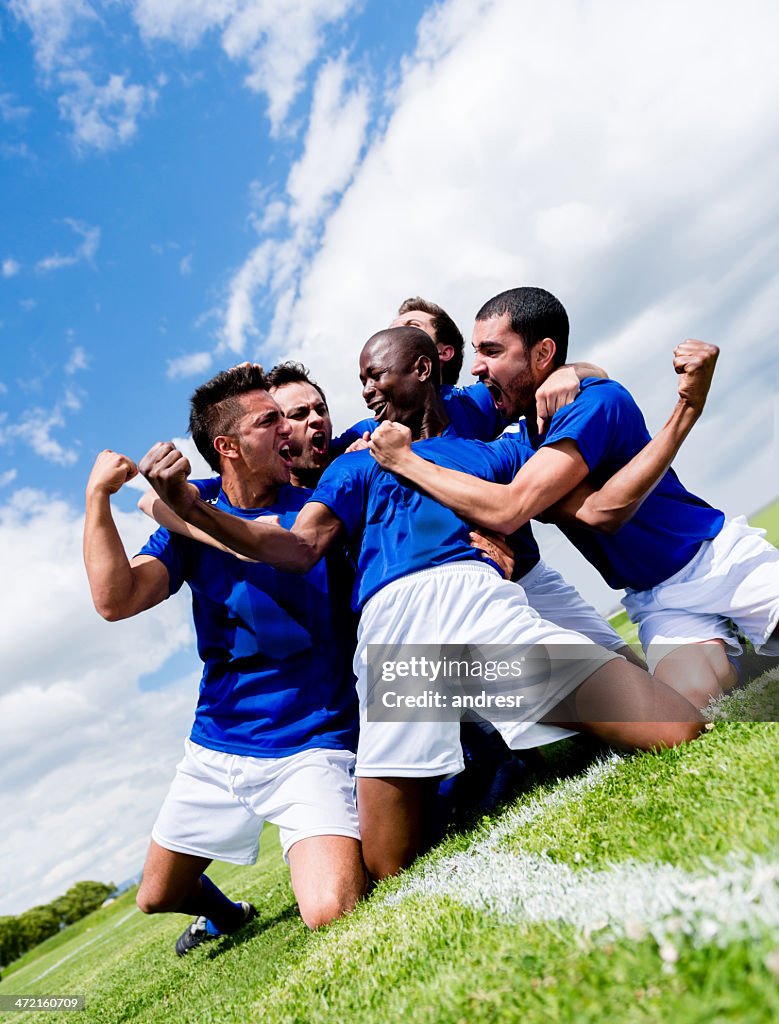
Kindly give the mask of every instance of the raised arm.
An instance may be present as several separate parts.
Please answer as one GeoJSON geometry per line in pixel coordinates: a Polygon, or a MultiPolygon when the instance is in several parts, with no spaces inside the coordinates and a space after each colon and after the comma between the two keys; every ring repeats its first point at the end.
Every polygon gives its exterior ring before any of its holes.
{"type": "MultiPolygon", "coordinates": [[[[234,551],[208,534],[188,523],[175,513],[157,494],[154,490],[149,490],[142,495],[138,502],[138,509],[169,531],[209,545],[232,555],[242,561],[255,562],[256,560],[234,551]]],[[[267,517],[270,522],[277,521],[272,517],[267,517]]]]}
{"type": "Polygon", "coordinates": [[[717,347],[698,340],[688,339],[674,350],[674,368],[679,377],[677,402],[666,424],[641,451],[598,490],[593,490],[586,480],[548,511],[545,517],[554,522],[575,522],[609,534],[615,532],[631,518],[666,473],[684,441],[703,412],[719,352],[717,347]]]}
{"type": "Polygon", "coordinates": [[[150,556],[139,556],[129,561],[111,513],[110,497],[138,472],[135,463],[123,455],[107,450],[98,455],[87,483],[83,551],[85,564],[93,602],[98,613],[107,620],[114,621],[132,616],[159,603],[167,597],[169,592],[169,575],[164,563],[150,556]]]}
{"type": "Polygon", "coordinates": [[[186,482],[190,469],[188,460],[169,442],[156,444],[140,463],[141,472],[164,501],[181,519],[219,541],[232,551],[290,572],[305,573],[322,557],[340,534],[342,523],[330,509],[320,503],[309,503],[299,513],[292,531],[258,520],[250,521],[225,513],[202,501],[196,488],[186,482]]]}

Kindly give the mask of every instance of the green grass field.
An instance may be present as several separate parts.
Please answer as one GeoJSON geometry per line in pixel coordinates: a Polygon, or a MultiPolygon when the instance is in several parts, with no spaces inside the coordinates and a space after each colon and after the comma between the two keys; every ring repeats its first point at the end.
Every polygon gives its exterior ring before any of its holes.
{"type": "MultiPolygon", "coordinates": [[[[0,1020],[77,1019],[92,1022],[316,1022],[468,1024],[475,1022],[725,1022],[771,1023],[779,1019],[779,824],[777,820],[779,724],[742,720],[778,718],[779,671],[774,670],[711,710],[711,729],[697,742],[677,751],[593,761],[588,745],[570,741],[548,749],[546,772],[528,777],[525,792],[503,812],[449,838],[400,877],[384,883],[346,919],[312,935],[298,918],[274,828],[265,829],[262,857],[252,869],[214,865],[213,876],[232,896],[252,899],[260,916],[236,937],[215,941],[179,961],[171,948],[187,919],[177,916],[147,919],[135,909],[132,892],[49,940],[3,971],[0,994],[86,995],[86,1010],[79,1014],[0,1013],[0,1020]]],[[[779,501],[754,518],[779,540],[779,501]]]]}

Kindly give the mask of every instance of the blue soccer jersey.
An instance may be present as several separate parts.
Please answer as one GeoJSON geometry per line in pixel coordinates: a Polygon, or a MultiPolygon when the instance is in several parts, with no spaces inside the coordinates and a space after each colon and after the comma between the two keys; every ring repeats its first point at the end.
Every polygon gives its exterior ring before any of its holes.
{"type": "MultiPolygon", "coordinates": [[[[702,542],[716,536],[724,524],[725,515],[685,489],[673,470],[669,470],[632,519],[614,534],[607,535],[576,526],[562,525],[563,531],[612,587],[644,590],[656,586],[683,568],[696,554],[702,542]]],[[[575,441],[590,470],[593,485],[599,487],[643,448],[650,438],[642,413],[627,390],[616,381],[586,378],[575,401],[555,413],[545,434],[539,437],[530,434],[524,421],[520,423],[518,432],[511,436],[524,446],[543,447],[567,438],[575,441]]]]}
{"type": "MultiPolygon", "coordinates": [[[[490,441],[499,435],[503,427],[501,417],[485,385],[479,382],[464,388],[448,385],[442,385],[439,392],[452,427],[459,437],[486,441],[490,441]]],[[[363,436],[366,431],[372,433],[379,424],[373,417],[358,422],[332,441],[331,450],[334,457],[343,453],[348,446],[363,436]]]]}
{"type": "MultiPolygon", "coordinates": [[[[353,647],[353,624],[346,595],[336,592],[348,574],[342,561],[321,560],[304,577],[278,571],[265,564],[248,562],[209,546],[159,529],[139,552],[157,557],[168,569],[171,593],[177,592],[185,581],[191,589],[198,651],[204,665],[191,739],[204,747],[229,753],[262,757],[283,757],[311,747],[355,749],[357,714],[351,659],[353,647]]],[[[311,491],[285,486],[274,505],[259,509],[235,509],[221,492],[215,502],[217,508],[248,520],[278,514],[281,525],[289,528],[311,491]]]]}
{"type": "MultiPolygon", "coordinates": [[[[471,546],[469,536],[472,527],[450,510],[416,488],[405,483],[381,468],[368,451],[360,451],[335,460],[324,473],[310,500],[326,505],[343,523],[357,569],[353,606],[357,611],[375,593],[391,581],[420,570],[462,560],[484,560],[480,552],[471,546]]],[[[515,441],[487,443],[456,438],[448,431],[445,436],[414,442],[414,453],[436,464],[498,482],[510,482],[534,450],[515,441]]]]}

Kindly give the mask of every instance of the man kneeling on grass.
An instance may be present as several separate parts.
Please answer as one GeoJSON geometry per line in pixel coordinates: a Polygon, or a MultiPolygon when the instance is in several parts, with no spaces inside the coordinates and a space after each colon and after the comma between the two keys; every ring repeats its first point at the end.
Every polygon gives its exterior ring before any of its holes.
{"type": "MultiPolygon", "coordinates": [[[[528,715],[516,722],[493,722],[511,748],[521,750],[566,734],[558,725],[584,729],[615,745],[643,749],[674,745],[696,737],[704,726],[699,715],[681,695],[582,635],[542,619],[528,604],[523,590],[483,562],[470,543],[470,526],[445,507],[381,469],[366,450],[346,455],[332,463],[290,529],[230,516],[200,500],[199,491],[187,482],[189,463],[170,443],[157,444],[143,459],[140,467],[159,494],[184,519],[240,553],[296,573],[309,572],[326,552],[349,542],[358,569],[353,605],[361,614],[356,660],[361,718],[357,757],[359,810],[365,864],[373,878],[387,877],[409,864],[422,847],[426,818],[440,778],[463,770],[458,721],[377,721],[368,714],[368,645],[517,644],[548,651],[554,672],[541,668],[522,677],[528,715]],[[565,658],[565,644],[585,648],[583,658],[565,658]]],[[[361,382],[383,417],[408,426],[420,455],[438,464],[474,472],[494,480],[512,480],[524,462],[543,475],[547,459],[514,442],[490,445],[455,437],[439,392],[438,350],[426,333],[410,326],[381,331],[367,342],[360,357],[361,382]]],[[[635,459],[594,495],[576,494],[571,513],[595,524],[606,509],[638,502],[666,467],[700,411],[685,407],[635,459]]],[[[681,380],[705,395],[711,375],[682,359],[681,380]]]]}
{"type": "MultiPolygon", "coordinates": [[[[198,648],[204,667],[194,724],[175,777],[155,823],[137,901],[144,913],[175,912],[197,915],[175,945],[179,956],[211,937],[236,931],[256,914],[250,903],[230,901],[203,873],[213,859],[244,865],[255,862],[264,821],[276,823],[303,921],[313,929],[352,909],[367,887],[361,854],[353,778],[357,720],[353,678],[350,672],[349,624],[338,620],[343,610],[329,595],[330,574],[344,570],[323,559],[298,578],[158,529],[135,558],[128,560],[111,513],[110,496],[138,472],[133,461],[108,450],[98,456],[87,484],[84,556],[95,608],[109,621],[130,617],[160,603],[187,582],[191,589],[198,648]]],[[[193,394],[189,427],[199,450],[223,480],[216,506],[232,517],[250,520],[268,517],[290,527],[310,492],[290,486],[290,427],[268,390],[260,367],[244,366],[220,373],[193,394]]]]}

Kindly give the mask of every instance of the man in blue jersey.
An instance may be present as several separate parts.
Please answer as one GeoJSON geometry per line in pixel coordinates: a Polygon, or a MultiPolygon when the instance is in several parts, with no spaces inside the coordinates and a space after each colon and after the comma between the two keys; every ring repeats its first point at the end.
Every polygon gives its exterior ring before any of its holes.
{"type": "MultiPolygon", "coordinates": [[[[625,607],[638,626],[640,639],[656,677],[675,687],[700,708],[734,682],[735,673],[727,655],[741,650],[736,631],[743,632],[761,654],[776,653],[779,615],[779,553],[741,519],[726,523],[724,514],[686,490],[670,469],[630,522],[613,535],[596,533],[572,524],[562,528],[613,588],[626,588],[625,607]]],[[[516,439],[543,455],[550,472],[542,475],[534,459],[507,485],[489,483],[434,467],[414,454],[402,431],[388,430],[386,438],[377,433],[371,447],[380,464],[409,480],[475,523],[506,531],[514,530],[588,476],[598,484],[608,479],[639,451],[649,436],[642,415],[629,393],[613,380],[585,380],[576,401],[558,411],[540,432],[536,427],[534,400],[538,387],[567,358],[568,318],[559,300],[541,288],[516,288],[492,298],[477,314],[473,340],[476,355],[472,370],[492,393],[495,405],[508,421],[524,416],[516,439]]]]}
{"type": "MultiPolygon", "coordinates": [[[[456,387],[463,363],[464,341],[462,333],[447,312],[437,304],[418,296],[405,299],[390,327],[413,326],[424,330],[435,342],[441,364],[441,393],[446,403],[450,419],[461,437],[490,441],[502,434],[505,424],[487,387],[480,381],[463,388],[456,387]]],[[[523,587],[530,603],[542,617],[566,628],[583,633],[595,642],[640,664],[641,660],[608,623],[559,572],[542,559],[529,522],[513,534],[516,561],[513,579],[523,587]]],[[[579,392],[581,380],[591,377],[606,378],[608,374],[600,367],[586,361],[558,367],[540,386],[536,393],[536,417],[540,431],[556,411],[571,403],[579,392]]]]}
{"type": "MultiPolygon", "coordinates": [[[[188,462],[170,443],[155,445],[140,466],[157,491],[185,520],[239,552],[293,572],[307,572],[328,549],[345,539],[352,547],[357,569],[353,606],[362,613],[355,661],[361,705],[361,726],[357,760],[358,798],[365,863],[373,877],[385,877],[409,863],[419,850],[428,803],[441,777],[462,769],[458,722],[373,722],[366,713],[368,644],[451,643],[505,643],[544,645],[552,659],[562,645],[574,643],[588,648],[584,661],[561,660],[545,686],[532,675],[525,680],[528,712],[521,722],[494,722],[513,749],[536,745],[562,734],[542,719],[571,721],[612,743],[646,749],[677,744],[698,735],[702,721],[686,700],[636,667],[579,635],[543,620],[528,605],[523,591],[482,561],[470,545],[470,526],[437,502],[382,470],[367,451],[353,453],[333,462],[290,530],[230,517],[202,502],[196,489],[187,483],[188,462]]],[[[369,340],[359,358],[364,391],[381,389],[383,418],[407,425],[422,456],[441,465],[479,473],[489,479],[511,480],[524,460],[537,457],[531,449],[511,441],[484,444],[453,437],[439,392],[436,347],[424,332],[408,327],[383,331],[369,340]]],[[[580,499],[577,515],[589,522],[589,499],[580,499]]]]}
{"type": "MultiPolygon", "coordinates": [[[[276,822],[303,920],[313,929],[351,909],[365,890],[353,780],[356,714],[343,602],[331,599],[333,576],[344,573],[343,565],[322,560],[300,579],[158,529],[135,558],[128,560],[111,514],[110,496],[138,472],[132,461],[116,453],[104,451],[97,459],[87,487],[84,554],[93,599],[98,612],[111,621],[133,616],[161,602],[187,582],[192,592],[198,648],[204,667],[194,724],[174,781],[155,822],[137,905],[146,913],[177,911],[198,917],[176,943],[180,955],[210,936],[233,932],[255,913],[249,903],[233,903],[203,874],[212,858],[239,864],[254,863],[264,821],[276,822]]],[[[228,517],[248,521],[269,518],[290,526],[311,492],[290,486],[289,425],[269,393],[261,368],[249,365],[222,372],[193,394],[190,427],[197,447],[223,481],[214,505],[228,517]]]]}

